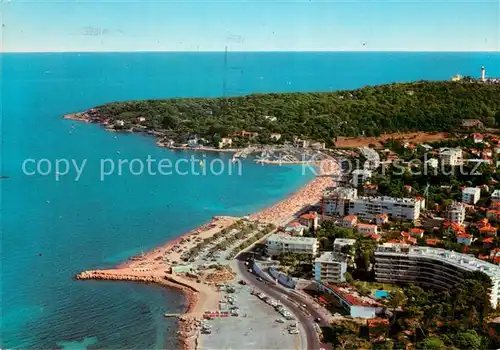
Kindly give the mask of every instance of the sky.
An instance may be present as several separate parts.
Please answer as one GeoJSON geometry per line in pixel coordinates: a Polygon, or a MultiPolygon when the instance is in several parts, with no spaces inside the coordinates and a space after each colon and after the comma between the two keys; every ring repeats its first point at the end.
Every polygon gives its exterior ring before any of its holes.
{"type": "Polygon", "coordinates": [[[2,31],[1,47],[4,52],[117,51],[223,51],[226,46],[232,51],[500,51],[500,0],[477,1],[471,0],[419,0],[415,1],[363,0],[326,1],[314,0],[277,1],[273,0],[99,0],[31,0],[0,0],[2,31]]]}

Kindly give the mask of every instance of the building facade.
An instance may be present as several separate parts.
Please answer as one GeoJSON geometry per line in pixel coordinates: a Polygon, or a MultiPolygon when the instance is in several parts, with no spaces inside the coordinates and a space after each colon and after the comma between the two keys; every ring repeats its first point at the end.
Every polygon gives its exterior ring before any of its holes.
{"type": "Polygon", "coordinates": [[[332,191],[326,192],[323,197],[323,215],[330,216],[357,216],[362,220],[371,220],[376,219],[377,215],[382,214],[388,215],[386,219],[414,221],[419,218],[422,205],[426,206],[422,199],[414,198],[396,198],[383,196],[373,197],[357,196],[357,190],[352,188],[344,188],[340,187],[332,191]]]}
{"type": "Polygon", "coordinates": [[[343,216],[347,215],[348,210],[347,206],[350,200],[357,198],[357,189],[353,188],[343,187],[339,187],[332,190],[328,190],[324,192],[322,203],[322,207],[323,215],[330,216],[343,216]]]}
{"type": "Polygon", "coordinates": [[[375,254],[375,274],[377,282],[388,283],[412,283],[427,287],[442,289],[450,289],[463,281],[464,273],[468,271],[481,271],[490,277],[492,284],[490,299],[492,307],[496,308],[500,294],[500,266],[489,263],[467,255],[438,248],[424,247],[412,247],[406,244],[386,243],[377,247],[375,254]]]}
{"type": "Polygon", "coordinates": [[[326,283],[338,283],[345,282],[345,274],[347,271],[347,263],[345,257],[338,253],[330,252],[324,252],[321,256],[315,259],[313,268],[314,278],[316,281],[326,283]]]}
{"type": "Polygon", "coordinates": [[[443,148],[441,149],[440,150],[440,158],[442,163],[446,165],[454,166],[461,165],[463,161],[463,153],[461,149],[455,148],[443,148]]]}
{"type": "Polygon", "coordinates": [[[447,217],[451,222],[455,222],[461,225],[464,223],[466,211],[465,206],[463,203],[459,202],[455,202],[451,204],[450,204],[447,209],[447,217]]]}
{"type": "Polygon", "coordinates": [[[470,204],[475,204],[479,201],[481,193],[481,189],[477,187],[467,187],[462,190],[462,202],[470,204]]]}
{"type": "Polygon", "coordinates": [[[352,201],[350,201],[348,210],[350,215],[356,215],[363,220],[372,220],[376,218],[378,214],[387,214],[391,220],[401,220],[414,221],[418,219],[420,215],[420,202],[413,198],[397,198],[383,196],[379,197],[359,197],[352,201]]]}
{"type": "Polygon", "coordinates": [[[291,236],[284,234],[271,234],[266,240],[266,254],[269,256],[277,256],[281,254],[288,253],[306,254],[316,256],[318,249],[318,242],[316,238],[309,237],[291,236]]]}

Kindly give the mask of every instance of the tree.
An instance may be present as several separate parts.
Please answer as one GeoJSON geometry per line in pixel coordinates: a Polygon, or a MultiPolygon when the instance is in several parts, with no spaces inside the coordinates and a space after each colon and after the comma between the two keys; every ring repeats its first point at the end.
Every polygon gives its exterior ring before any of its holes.
{"type": "Polygon", "coordinates": [[[406,303],[406,298],[404,294],[399,290],[395,290],[397,291],[392,292],[388,304],[392,309],[394,315],[393,319],[393,323],[396,319],[396,310],[402,306],[406,303]]]}
{"type": "Polygon", "coordinates": [[[455,346],[459,348],[460,349],[472,349],[470,350],[480,349],[481,347],[482,340],[480,336],[474,331],[469,331],[467,332],[460,332],[453,336],[452,335],[452,340],[455,346]]]}
{"type": "Polygon", "coordinates": [[[371,344],[367,341],[361,338],[360,338],[354,334],[345,334],[347,335],[342,335],[337,338],[338,343],[340,348],[343,349],[351,349],[356,350],[363,349],[363,350],[367,349],[371,349],[371,344]]]}
{"type": "Polygon", "coordinates": [[[345,279],[347,283],[352,283],[353,281],[352,275],[348,272],[346,272],[344,276],[345,276],[345,279]]]}
{"type": "Polygon", "coordinates": [[[433,336],[427,338],[417,346],[417,349],[428,350],[443,350],[447,348],[442,340],[437,336],[433,336]]]}

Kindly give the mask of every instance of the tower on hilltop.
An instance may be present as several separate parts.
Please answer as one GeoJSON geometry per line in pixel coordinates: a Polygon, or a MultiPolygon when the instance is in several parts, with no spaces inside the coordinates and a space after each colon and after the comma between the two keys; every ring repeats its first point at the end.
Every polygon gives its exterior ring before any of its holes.
{"type": "Polygon", "coordinates": [[[481,68],[481,81],[483,81],[484,83],[485,79],[485,68],[483,65],[481,68]]]}

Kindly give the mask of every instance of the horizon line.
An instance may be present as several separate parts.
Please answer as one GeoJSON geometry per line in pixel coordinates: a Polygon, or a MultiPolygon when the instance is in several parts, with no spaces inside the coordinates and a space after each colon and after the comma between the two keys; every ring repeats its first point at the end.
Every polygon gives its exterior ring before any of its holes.
{"type": "Polygon", "coordinates": [[[233,50],[175,50],[138,50],[126,51],[118,50],[100,51],[96,50],[80,51],[30,51],[4,51],[0,51],[0,54],[30,54],[53,53],[65,54],[68,53],[95,53],[93,54],[106,53],[226,53],[224,52],[231,53],[500,53],[500,50],[233,50]]]}

